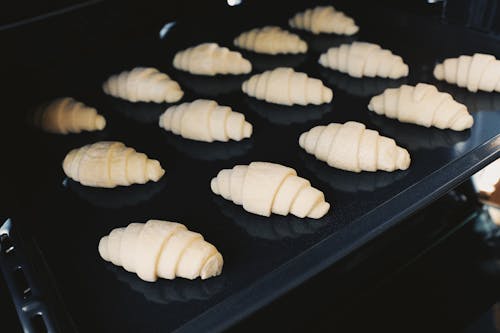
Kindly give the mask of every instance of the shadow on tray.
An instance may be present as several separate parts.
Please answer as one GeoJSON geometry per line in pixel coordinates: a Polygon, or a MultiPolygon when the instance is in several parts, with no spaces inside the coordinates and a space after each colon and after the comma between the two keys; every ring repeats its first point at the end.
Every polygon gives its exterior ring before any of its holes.
{"type": "Polygon", "coordinates": [[[81,198],[96,207],[117,209],[129,206],[135,206],[141,203],[149,200],[162,191],[166,183],[166,178],[164,177],[157,182],[153,182],[151,181],[145,184],[134,184],[130,186],[121,186],[109,189],[107,188],[97,188],[85,186],[75,181],[68,179],[65,180],[65,182],[72,192],[76,193],[81,198]]]}
{"type": "Polygon", "coordinates": [[[214,197],[213,200],[220,210],[223,215],[227,217],[241,228],[247,232],[251,237],[268,240],[280,240],[286,238],[297,238],[301,236],[314,233],[319,229],[329,223],[328,215],[324,218],[318,220],[312,219],[302,219],[291,215],[283,216],[274,214],[269,217],[265,217],[249,213],[244,210],[242,206],[235,204],[220,197],[214,197]]]}
{"type": "Polygon", "coordinates": [[[143,295],[145,299],[151,302],[162,304],[169,304],[175,302],[188,302],[193,301],[206,300],[217,294],[224,288],[225,280],[223,276],[202,280],[198,279],[194,280],[188,280],[180,278],[173,280],[166,280],[160,279],[153,283],[147,282],[142,280],[134,274],[126,271],[120,267],[107,263],[105,267],[114,274],[117,279],[127,285],[133,290],[143,295]]]}
{"type": "Polygon", "coordinates": [[[439,91],[446,92],[450,93],[454,99],[461,103],[466,105],[470,112],[483,111],[496,111],[500,110],[500,93],[494,92],[489,93],[487,92],[479,91],[475,93],[469,91],[465,88],[461,88],[457,86],[449,84],[445,82],[436,80],[432,83],[435,84],[439,91]]]}
{"type": "Polygon", "coordinates": [[[224,160],[244,155],[250,151],[253,145],[252,139],[245,139],[241,141],[217,142],[202,142],[183,138],[171,133],[167,133],[165,134],[167,142],[177,150],[193,159],[211,161],[220,160],[224,160]]]}
{"type": "Polygon", "coordinates": [[[163,103],[161,104],[153,103],[137,102],[133,103],[122,99],[116,98],[110,96],[106,96],[106,104],[108,107],[108,112],[115,113],[119,113],[128,118],[137,122],[145,124],[154,124],[158,123],[160,115],[170,106],[174,104],[163,103]]]}
{"type": "Polygon", "coordinates": [[[248,59],[252,64],[253,68],[253,72],[260,72],[273,69],[279,67],[290,67],[295,68],[301,65],[307,58],[305,54],[286,54],[275,55],[261,54],[250,52],[244,52],[244,57],[248,59]]]}
{"type": "Polygon", "coordinates": [[[470,136],[470,130],[461,131],[445,130],[432,127],[428,128],[412,124],[402,123],[396,120],[377,115],[372,112],[367,111],[369,115],[370,122],[377,126],[374,129],[378,130],[381,134],[392,138],[401,146],[410,150],[419,150],[423,149],[430,150],[445,147],[451,147],[460,142],[466,141],[470,136]]]}
{"type": "Polygon", "coordinates": [[[220,75],[212,77],[208,76],[195,75],[179,71],[177,71],[175,77],[182,86],[191,90],[195,93],[202,96],[215,97],[221,95],[229,94],[240,90],[242,83],[249,77],[246,75],[220,75]]]}
{"type": "Polygon", "coordinates": [[[248,105],[249,109],[256,113],[263,118],[267,119],[269,122],[280,125],[289,125],[295,123],[303,123],[320,119],[331,110],[332,106],[331,104],[314,105],[304,106],[289,106],[273,104],[258,100],[254,98],[246,97],[244,99],[246,105],[248,105]]]}
{"type": "Polygon", "coordinates": [[[321,181],[327,184],[332,188],[339,191],[353,193],[361,191],[372,192],[376,190],[390,185],[404,178],[408,171],[409,170],[400,170],[393,172],[378,171],[376,172],[365,172],[357,173],[341,170],[331,167],[326,163],[315,158],[315,157],[304,152],[300,152],[299,156],[308,170],[315,174],[321,181]]]}
{"type": "Polygon", "coordinates": [[[396,79],[398,80],[379,78],[355,78],[341,72],[329,69],[323,69],[320,74],[329,86],[332,86],[348,93],[351,95],[359,97],[371,97],[382,93],[386,88],[396,88],[407,82],[407,78],[396,79]]]}
{"type": "Polygon", "coordinates": [[[321,53],[326,52],[329,48],[333,47],[337,47],[343,44],[349,44],[357,40],[357,35],[351,36],[343,36],[331,34],[323,34],[315,35],[305,32],[300,32],[301,38],[305,40],[308,44],[309,50],[313,51],[317,53],[321,53]]]}

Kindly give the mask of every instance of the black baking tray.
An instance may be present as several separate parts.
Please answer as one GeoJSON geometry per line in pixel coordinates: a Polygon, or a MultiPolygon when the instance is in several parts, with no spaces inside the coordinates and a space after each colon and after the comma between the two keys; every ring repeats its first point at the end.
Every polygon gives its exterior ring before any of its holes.
{"type": "Polygon", "coordinates": [[[199,42],[212,41],[228,46],[236,35],[249,28],[266,24],[286,26],[287,17],[313,4],[294,1],[282,6],[256,1],[239,6],[216,5],[191,12],[183,3],[184,12],[177,17],[173,11],[162,14],[155,6],[121,16],[114,3],[103,3],[55,20],[7,33],[13,51],[2,73],[10,81],[6,116],[13,124],[4,130],[5,155],[10,158],[5,173],[5,214],[26,240],[33,243],[56,290],[57,297],[76,330],[135,332],[159,331],[200,332],[223,330],[339,260],[439,197],[500,155],[500,94],[473,93],[433,80],[432,75],[433,64],[443,58],[478,52],[500,55],[500,44],[497,37],[440,22],[437,16],[421,16],[387,6],[353,2],[340,2],[340,7],[356,18],[362,30],[354,37],[318,36],[298,32],[311,45],[307,56],[269,57],[242,52],[254,65],[254,73],[277,66],[290,66],[319,78],[334,91],[333,103],[324,106],[294,107],[275,106],[246,97],[238,89],[247,76],[205,78],[178,72],[171,67],[171,58],[176,51],[199,42]],[[150,284],[100,259],[97,250],[98,240],[112,229],[133,222],[144,222],[151,218],[177,221],[202,234],[221,251],[225,262],[222,276],[205,281],[165,280],[150,284]],[[253,138],[240,142],[206,144],[182,139],[159,129],[157,117],[168,105],[133,104],[105,96],[99,87],[109,75],[137,66],[154,66],[166,72],[179,82],[186,93],[182,102],[207,97],[243,113],[254,126],[253,138]],[[333,208],[321,221],[275,216],[264,218],[253,215],[211,193],[209,183],[219,170],[257,160],[277,162],[290,166],[323,192],[333,208]],[[411,153],[412,163],[407,171],[353,174],[331,168],[302,151],[297,144],[298,136],[314,125],[358,120],[392,138],[411,153]],[[109,190],[87,188],[65,178],[60,163],[70,149],[99,140],[119,140],[160,161],[167,173],[160,182],[109,190]],[[462,132],[444,131],[403,124],[369,113],[366,107],[370,98],[388,87],[429,81],[467,105],[475,120],[473,129],[462,132]],[[329,47],[354,40],[376,42],[402,56],[410,67],[410,76],[400,80],[354,79],[317,65],[318,55],[329,47]],[[51,97],[70,95],[96,107],[108,120],[108,127],[102,132],[63,136],[44,134],[23,125],[32,107],[51,97]],[[162,24],[175,22],[170,30],[160,38],[162,24]]]}

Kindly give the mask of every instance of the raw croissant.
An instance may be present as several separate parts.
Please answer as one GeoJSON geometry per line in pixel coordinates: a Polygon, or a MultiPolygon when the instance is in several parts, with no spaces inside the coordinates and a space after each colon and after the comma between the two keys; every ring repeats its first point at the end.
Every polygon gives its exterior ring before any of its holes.
{"type": "Polygon", "coordinates": [[[261,28],[256,28],[241,34],[233,40],[235,46],[258,53],[273,54],[271,55],[282,54],[289,54],[306,53],[307,49],[307,44],[297,35],[284,30],[277,26],[268,26],[261,28]]]}
{"type": "Polygon", "coordinates": [[[39,108],[35,113],[34,118],[34,125],[47,132],[59,134],[78,133],[85,131],[89,131],[102,130],[106,124],[105,118],[97,113],[96,109],[88,106],[70,97],[66,97],[53,100],[48,104],[39,108]]]}
{"type": "Polygon", "coordinates": [[[337,10],[332,6],[319,6],[314,8],[308,9],[293,16],[289,21],[289,25],[294,28],[306,30],[312,32],[313,34],[326,33],[333,33],[341,35],[352,35],[358,32],[359,28],[353,19],[342,12],[337,10]]]}
{"type": "Polygon", "coordinates": [[[229,139],[239,141],[245,138],[249,138],[252,133],[252,125],[246,121],[244,115],[240,113],[232,111],[230,107],[218,105],[215,101],[211,100],[198,99],[190,103],[185,103],[168,108],[160,117],[159,122],[160,127],[186,138],[199,141],[213,142],[214,141],[229,141],[229,139]]]}
{"type": "Polygon", "coordinates": [[[318,79],[308,77],[306,73],[296,72],[291,68],[280,67],[273,70],[254,75],[242,84],[242,90],[248,95],[267,102],[286,105],[290,105],[297,104],[302,105],[313,104],[317,105],[331,102],[333,95],[332,90],[327,87],[318,79]]]}
{"type": "Polygon", "coordinates": [[[439,80],[445,80],[449,83],[458,85],[460,87],[465,87],[472,92],[476,92],[479,90],[490,92],[495,91],[500,93],[500,61],[492,55],[476,53],[472,56],[463,55],[457,58],[448,58],[442,63],[436,65],[433,72],[435,78],[439,80]]]}
{"type": "Polygon", "coordinates": [[[157,181],[163,176],[164,171],[157,160],[148,159],[145,154],[136,152],[133,148],[126,147],[122,142],[114,142],[102,141],[96,143],[87,145],[70,151],[66,156],[63,162],[63,170],[68,177],[87,186],[111,188],[121,185],[130,185],[134,183],[138,183],[143,184],[150,180],[157,181]]]}
{"type": "Polygon", "coordinates": [[[322,54],[319,59],[319,63],[323,66],[345,73],[353,77],[359,78],[364,76],[369,77],[378,77],[395,79],[403,77],[408,75],[409,71],[408,65],[404,63],[401,57],[393,54],[390,50],[382,49],[379,45],[365,42],[354,42],[351,44],[343,44],[338,47],[331,47],[327,52],[322,54]]]}
{"type": "Polygon", "coordinates": [[[177,52],[173,61],[173,66],[180,70],[186,71],[193,74],[206,75],[212,76],[218,74],[245,74],[250,72],[252,68],[251,64],[247,59],[243,58],[239,52],[231,51],[226,47],[222,47],[215,43],[204,43],[199,45],[177,52]]]}
{"type": "Polygon", "coordinates": [[[150,220],[145,223],[131,223],[125,228],[116,228],[107,236],[102,237],[98,246],[99,253],[104,260],[109,261],[116,265],[121,266],[127,271],[136,273],[142,280],[153,282],[159,277],[166,279],[173,279],[177,276],[192,280],[197,278],[206,279],[221,274],[223,263],[223,257],[214,246],[203,239],[201,234],[190,231],[183,225],[178,223],[158,220],[150,220]]]}
{"type": "Polygon", "coordinates": [[[388,171],[393,171],[399,169],[404,170],[408,168],[410,164],[410,157],[408,151],[396,145],[395,141],[390,138],[382,136],[375,130],[366,129],[365,125],[354,121],[349,121],[344,124],[332,123],[326,126],[317,126],[302,134],[299,139],[299,145],[309,153],[313,155],[318,159],[326,162],[331,166],[336,168],[354,172],[383,170],[388,171]]]}
{"type": "Polygon", "coordinates": [[[157,69],[149,67],[137,67],[130,71],[124,71],[119,74],[111,76],[103,85],[103,89],[106,94],[116,97],[124,99],[131,102],[153,102],[160,103],[165,102],[172,103],[181,99],[184,93],[177,82],[173,80],[166,74],[158,71],[157,69]]]}
{"type": "Polygon", "coordinates": [[[473,124],[473,118],[468,112],[466,106],[455,101],[450,94],[439,92],[436,87],[428,84],[420,83],[415,86],[403,85],[398,88],[387,89],[381,94],[373,97],[369,102],[368,109],[382,115],[404,122],[411,123],[427,127],[434,126],[441,129],[445,129],[449,128],[453,130],[460,131],[470,128],[473,124]]]}
{"type": "Polygon", "coordinates": [[[211,188],[213,192],[243,207],[246,211],[263,216],[270,216],[271,212],[280,215],[286,215],[290,213],[298,217],[321,218],[329,211],[330,204],[325,201],[324,194],[316,188],[312,187],[309,181],[298,176],[294,169],[282,165],[266,162],[253,162],[249,165],[237,165],[231,169],[222,169],[216,177],[211,180],[211,188]]]}

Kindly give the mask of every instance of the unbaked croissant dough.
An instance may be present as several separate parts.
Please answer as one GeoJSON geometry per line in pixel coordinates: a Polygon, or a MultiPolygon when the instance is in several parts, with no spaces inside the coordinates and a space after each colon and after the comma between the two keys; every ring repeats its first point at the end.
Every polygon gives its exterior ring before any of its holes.
{"type": "Polygon", "coordinates": [[[85,131],[91,131],[102,130],[106,124],[105,118],[97,113],[96,109],[88,106],[70,97],[58,98],[39,108],[35,111],[34,118],[34,125],[47,132],[59,134],[78,133],[85,131]]]}
{"type": "Polygon", "coordinates": [[[248,95],[267,102],[278,104],[289,105],[297,104],[302,105],[313,104],[317,105],[331,102],[333,95],[332,90],[327,87],[318,79],[308,77],[307,74],[300,72],[295,72],[292,68],[281,67],[255,75],[242,84],[242,90],[248,95]]]}
{"type": "Polygon", "coordinates": [[[455,101],[450,94],[437,91],[436,87],[428,84],[420,83],[415,86],[403,85],[398,88],[393,88],[387,89],[381,94],[373,97],[369,102],[368,109],[378,114],[404,122],[411,123],[427,127],[434,126],[441,129],[449,129],[460,131],[470,128],[473,124],[473,118],[468,112],[466,106],[455,101]]]}
{"type": "Polygon", "coordinates": [[[164,175],[164,171],[157,160],[148,159],[146,155],[126,146],[122,142],[102,141],[96,143],[83,146],[83,147],[71,150],[66,156],[63,162],[63,170],[68,177],[87,186],[111,188],[121,185],[126,186],[136,183],[143,184],[150,180],[157,181],[164,175]]]}
{"type": "Polygon", "coordinates": [[[116,228],[107,236],[102,237],[99,243],[98,248],[101,257],[105,260],[122,267],[127,271],[135,273],[143,280],[153,282],[158,278],[173,279],[177,276],[192,280],[198,278],[205,279],[219,275],[222,271],[223,261],[222,256],[214,246],[206,241],[201,234],[190,231],[183,225],[178,223],[158,220],[150,220],[145,223],[131,223],[125,228],[116,228]]]}
{"type": "Polygon", "coordinates": [[[137,67],[130,71],[124,71],[119,74],[111,76],[103,85],[103,89],[106,94],[132,102],[154,102],[159,103],[166,102],[171,103],[176,102],[181,99],[184,93],[178,83],[170,78],[167,74],[160,72],[155,68],[149,67],[137,67]]]}
{"type": "Polygon", "coordinates": [[[217,74],[245,74],[250,72],[252,68],[251,63],[238,52],[232,51],[225,47],[222,47],[215,43],[204,43],[193,47],[177,52],[173,61],[173,66],[178,69],[194,74],[213,76],[217,74]]]}
{"type": "Polygon", "coordinates": [[[211,142],[216,141],[229,141],[229,139],[239,141],[245,138],[249,138],[252,133],[252,125],[246,121],[244,115],[240,113],[232,111],[230,107],[226,106],[221,106],[212,100],[199,99],[189,103],[185,103],[168,108],[160,117],[159,122],[160,127],[186,138],[199,141],[211,142]]]}
{"type": "Polygon", "coordinates": [[[382,49],[379,45],[365,42],[354,42],[351,44],[343,44],[338,47],[332,47],[320,56],[319,61],[321,65],[347,74],[353,77],[378,77],[395,79],[407,76],[409,72],[408,65],[404,63],[401,57],[393,54],[390,50],[382,49]]]}
{"type": "Polygon", "coordinates": [[[476,53],[472,56],[463,55],[457,58],[448,58],[442,63],[436,65],[433,72],[436,79],[441,80],[445,80],[449,83],[458,85],[460,87],[465,87],[472,92],[476,92],[479,90],[490,92],[495,91],[500,93],[500,61],[492,55],[476,53]]]}
{"type": "Polygon", "coordinates": [[[404,170],[408,168],[410,164],[410,157],[408,151],[396,145],[396,143],[393,139],[379,135],[375,130],[366,129],[365,125],[359,122],[349,121],[344,124],[332,123],[326,126],[317,126],[302,134],[299,139],[299,145],[309,153],[313,155],[318,159],[325,162],[329,165],[336,168],[354,172],[383,170],[388,171],[393,171],[399,169],[404,170]]]}
{"type": "Polygon", "coordinates": [[[289,25],[294,28],[306,30],[312,32],[313,34],[326,33],[333,33],[341,35],[352,35],[358,32],[359,28],[353,19],[342,12],[337,10],[332,6],[318,6],[314,8],[308,9],[293,16],[289,21],[289,25]]]}
{"type": "Polygon", "coordinates": [[[298,217],[322,218],[328,211],[331,205],[325,201],[324,194],[316,188],[312,187],[309,181],[298,176],[294,169],[282,165],[266,162],[253,162],[248,165],[237,165],[231,169],[222,169],[216,177],[211,180],[211,188],[213,192],[243,207],[246,211],[263,216],[268,216],[272,213],[283,215],[293,214],[298,217]]]}
{"type": "Polygon", "coordinates": [[[270,54],[274,55],[279,54],[289,54],[306,53],[307,49],[307,44],[297,35],[284,30],[277,26],[268,26],[261,28],[256,28],[241,34],[233,40],[235,46],[259,53],[270,54]]]}

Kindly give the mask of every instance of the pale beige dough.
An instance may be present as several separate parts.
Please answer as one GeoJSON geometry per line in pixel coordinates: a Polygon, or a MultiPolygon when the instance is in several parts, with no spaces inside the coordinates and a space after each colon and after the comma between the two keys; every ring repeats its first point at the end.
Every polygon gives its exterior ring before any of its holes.
{"type": "Polygon", "coordinates": [[[173,279],[177,277],[181,277],[192,280],[198,278],[205,279],[222,274],[223,257],[214,246],[203,239],[202,235],[188,230],[184,225],[173,222],[157,220],[150,220],[145,223],[133,223],[125,228],[114,229],[109,235],[101,238],[98,249],[101,256],[104,260],[112,262],[116,265],[122,266],[127,263],[127,270],[136,273],[143,281],[154,282],[159,277],[167,279],[173,279]]]}
{"type": "Polygon", "coordinates": [[[217,74],[244,74],[249,73],[252,69],[251,63],[238,52],[232,51],[225,47],[222,47],[215,43],[203,43],[178,52],[174,55],[173,66],[177,69],[182,70],[193,74],[213,76],[217,74]]]}
{"type": "Polygon", "coordinates": [[[222,169],[216,177],[211,180],[211,188],[214,193],[243,206],[246,211],[263,216],[269,216],[273,213],[283,215],[292,214],[301,218],[307,217],[312,218],[322,218],[329,210],[330,204],[326,202],[322,192],[312,187],[306,179],[299,177],[294,169],[278,164],[266,162],[253,162],[248,165],[238,165],[230,169],[222,169]]]}
{"type": "Polygon", "coordinates": [[[377,131],[366,129],[365,125],[354,121],[350,121],[343,124],[332,123],[326,126],[317,126],[302,134],[299,139],[299,145],[309,153],[333,167],[354,172],[383,170],[388,171],[394,171],[398,169],[404,170],[408,168],[410,164],[410,156],[407,150],[397,146],[393,139],[379,135],[377,131]]]}
{"type": "Polygon", "coordinates": [[[97,113],[96,109],[88,106],[70,97],[58,98],[40,107],[35,111],[33,119],[35,126],[47,132],[58,134],[79,133],[83,131],[91,131],[102,130],[106,125],[106,121],[104,117],[97,113]]]}
{"type": "Polygon", "coordinates": [[[358,32],[359,28],[356,24],[353,18],[349,17],[344,13],[335,9],[333,6],[318,6],[295,14],[289,21],[289,25],[294,28],[310,31],[314,34],[325,33],[334,33],[340,35],[352,35],[358,32]]]}
{"type": "Polygon", "coordinates": [[[129,71],[124,71],[119,74],[113,75],[105,81],[102,87],[104,92],[109,95],[123,99],[132,102],[150,102],[161,103],[166,102],[171,103],[179,101],[184,94],[179,84],[173,80],[166,74],[159,71],[155,68],[149,67],[137,67],[129,71]]]}
{"type": "Polygon", "coordinates": [[[265,26],[267,27],[257,28],[244,32],[234,39],[233,44],[237,47],[259,53],[275,55],[280,54],[290,54],[307,53],[307,44],[297,35],[284,30],[277,26],[265,26]]]}
{"type": "Polygon", "coordinates": [[[395,79],[408,76],[409,68],[400,56],[394,55],[391,51],[383,49],[377,44],[362,42],[354,42],[351,44],[343,44],[338,47],[333,47],[329,49],[321,55],[318,62],[323,66],[328,68],[333,69],[357,78],[366,77],[378,77],[395,79]]]}
{"type": "Polygon", "coordinates": [[[373,97],[369,102],[368,109],[378,114],[404,122],[411,123],[427,127],[434,126],[441,129],[449,129],[461,131],[472,127],[474,120],[467,110],[466,106],[455,101],[451,95],[447,93],[439,92],[436,87],[428,84],[420,83],[415,86],[403,85],[398,88],[393,88],[387,89],[381,94],[373,97]]]}
{"type": "Polygon", "coordinates": [[[457,58],[449,58],[436,65],[433,72],[435,78],[439,80],[444,80],[450,84],[454,84],[467,89],[472,92],[476,92],[479,90],[489,92],[500,92],[500,60],[495,58],[495,56],[487,54],[475,53],[473,56],[463,55],[457,58]]]}
{"type": "Polygon", "coordinates": [[[159,126],[178,135],[189,139],[208,142],[233,140],[238,141],[251,136],[253,129],[252,125],[246,121],[244,115],[240,113],[232,111],[230,107],[218,105],[215,101],[210,100],[199,99],[192,102],[170,107],[159,117],[159,126]]]}
{"type": "Polygon", "coordinates": [[[242,84],[242,91],[248,95],[267,102],[285,105],[292,105],[297,104],[302,105],[313,104],[317,105],[331,102],[333,95],[332,90],[327,87],[318,79],[308,77],[306,73],[296,72],[291,68],[280,67],[253,76],[242,84]]]}
{"type": "Polygon", "coordinates": [[[126,147],[122,142],[105,141],[101,141],[72,150],[67,154],[63,162],[63,170],[68,177],[87,186],[112,188],[120,185],[125,186],[137,183],[143,184],[151,180],[156,182],[162,177],[165,172],[158,161],[150,159],[144,154],[136,151],[132,148],[126,147]]]}

